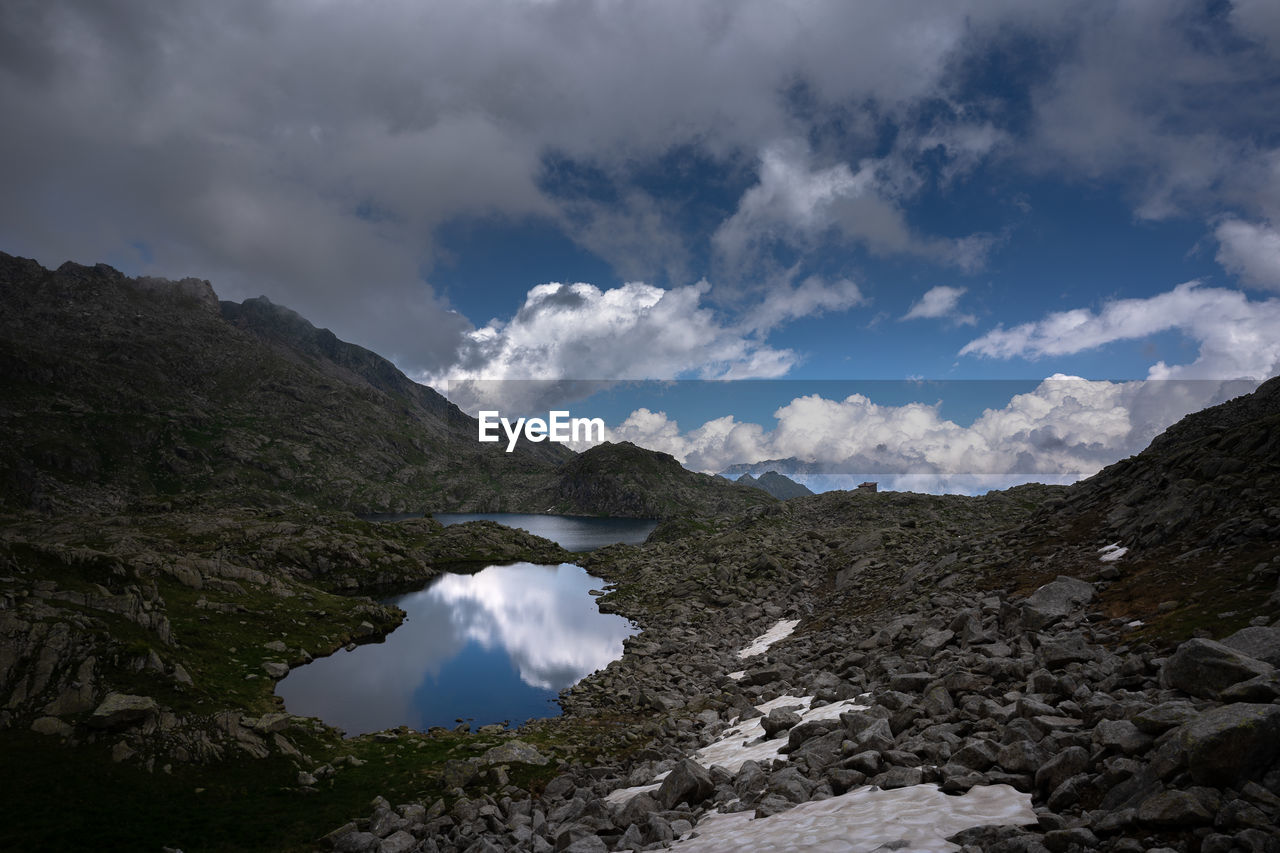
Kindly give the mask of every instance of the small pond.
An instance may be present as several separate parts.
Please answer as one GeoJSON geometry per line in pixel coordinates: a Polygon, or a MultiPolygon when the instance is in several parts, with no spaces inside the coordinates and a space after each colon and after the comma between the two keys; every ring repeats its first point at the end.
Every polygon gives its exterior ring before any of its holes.
{"type": "MultiPolygon", "coordinates": [[[[657,525],[657,520],[643,519],[519,513],[432,513],[433,517],[445,526],[477,520],[489,520],[514,528],[519,528],[559,543],[565,549],[577,552],[588,551],[614,543],[641,544],[657,525]]],[[[421,517],[421,514],[383,514],[366,516],[371,521],[394,521],[421,517]]]]}
{"type": "Polygon", "coordinates": [[[422,590],[387,600],[408,612],[407,620],[382,642],[344,650],[291,671],[276,687],[290,713],[318,717],[352,735],[405,725],[422,731],[431,726],[454,727],[459,718],[476,726],[507,721],[514,727],[528,719],[559,715],[558,692],[622,655],[622,640],[637,631],[625,618],[600,613],[590,590],[599,590],[605,583],[574,564],[546,565],[521,563],[490,567],[471,575],[445,574],[422,590]]]}

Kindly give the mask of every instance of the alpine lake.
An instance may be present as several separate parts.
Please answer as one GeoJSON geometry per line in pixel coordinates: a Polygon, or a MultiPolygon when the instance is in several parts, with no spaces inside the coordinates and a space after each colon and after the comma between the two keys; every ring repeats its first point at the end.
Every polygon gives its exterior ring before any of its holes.
{"type": "MultiPolygon", "coordinates": [[[[293,669],[276,687],[290,713],[320,718],[351,736],[403,726],[425,732],[428,727],[506,723],[514,727],[530,719],[558,716],[558,692],[623,655],[623,640],[637,631],[626,618],[598,612],[594,594],[606,583],[575,564],[544,565],[517,563],[488,566],[472,574],[442,574],[420,590],[384,599],[407,612],[406,620],[380,643],[360,645],[293,669]]],[[[588,551],[612,543],[642,543],[657,523],[651,520],[505,513],[436,514],[432,517],[446,525],[488,519],[551,539],[570,551],[588,551]]],[[[375,520],[392,521],[413,516],[379,516],[375,520]]]]}

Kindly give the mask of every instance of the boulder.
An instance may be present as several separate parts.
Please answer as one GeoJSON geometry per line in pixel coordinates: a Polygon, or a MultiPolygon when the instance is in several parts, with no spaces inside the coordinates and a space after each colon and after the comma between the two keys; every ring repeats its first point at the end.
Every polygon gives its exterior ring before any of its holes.
{"type": "Polygon", "coordinates": [[[44,735],[52,736],[71,737],[74,733],[74,728],[56,716],[42,716],[32,722],[31,731],[44,735]]]}
{"type": "Polygon", "coordinates": [[[1237,703],[1209,710],[1183,726],[1178,735],[1191,776],[1198,784],[1220,787],[1238,787],[1245,781],[1261,778],[1280,756],[1280,705],[1237,703]]]}
{"type": "Polygon", "coordinates": [[[1094,730],[1094,739],[1098,744],[1107,749],[1129,755],[1144,751],[1152,744],[1153,738],[1139,729],[1133,722],[1126,720],[1103,720],[1098,723],[1094,730]]]}
{"type": "Polygon", "coordinates": [[[267,661],[262,664],[263,669],[268,676],[274,679],[283,679],[288,673],[290,668],[286,663],[273,661],[267,661]]]}
{"type": "Polygon", "coordinates": [[[1137,819],[1144,823],[1163,828],[1185,827],[1201,824],[1212,824],[1214,816],[1193,794],[1178,790],[1165,790],[1146,799],[1137,808],[1137,819]]]}
{"type": "Polygon", "coordinates": [[[1068,778],[1082,773],[1088,769],[1090,764],[1089,752],[1082,747],[1072,746],[1059,753],[1038,769],[1035,774],[1035,785],[1043,793],[1050,793],[1068,778]]]}
{"type": "Polygon", "coordinates": [[[152,697],[117,693],[110,693],[93,712],[89,721],[92,726],[107,729],[125,728],[142,722],[158,712],[158,705],[152,697]]]}
{"type": "Polygon", "coordinates": [[[1253,626],[1244,628],[1225,638],[1221,642],[1225,645],[1250,657],[1280,667],[1280,628],[1272,627],[1253,626]]]}
{"type": "Polygon", "coordinates": [[[681,802],[697,805],[711,795],[716,788],[708,770],[691,759],[686,758],[680,761],[669,773],[654,796],[664,809],[671,809],[681,802]]]}
{"type": "Polygon", "coordinates": [[[1022,607],[1023,625],[1032,630],[1038,630],[1052,624],[1093,599],[1095,592],[1093,584],[1074,578],[1062,576],[1053,581],[1042,586],[1024,601],[1022,607]]]}
{"type": "Polygon", "coordinates": [[[789,729],[801,722],[800,714],[785,708],[774,708],[761,721],[761,725],[767,738],[771,738],[781,732],[789,729]]]}
{"type": "Polygon", "coordinates": [[[521,763],[536,765],[546,765],[550,760],[535,749],[535,748],[522,740],[510,740],[486,751],[482,757],[483,761],[488,764],[521,763]]]}
{"type": "Polygon", "coordinates": [[[1270,664],[1257,660],[1221,643],[1201,638],[1194,638],[1181,644],[1175,652],[1164,664],[1161,671],[1161,682],[1164,687],[1178,689],[1192,695],[1208,698],[1217,698],[1225,688],[1242,681],[1273,674],[1274,668],[1270,664]]]}

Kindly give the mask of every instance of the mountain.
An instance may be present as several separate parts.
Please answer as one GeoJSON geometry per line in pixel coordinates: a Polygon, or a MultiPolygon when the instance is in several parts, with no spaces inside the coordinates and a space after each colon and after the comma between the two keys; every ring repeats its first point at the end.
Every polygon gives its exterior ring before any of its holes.
{"type": "Polygon", "coordinates": [[[771,470],[766,472],[758,478],[753,477],[747,473],[738,478],[736,482],[741,485],[751,486],[762,490],[780,500],[784,500],[815,494],[809,488],[775,471],[771,470]]]}
{"type": "Polygon", "coordinates": [[[554,511],[568,513],[600,512],[609,515],[667,518],[683,513],[710,516],[733,514],[774,502],[758,490],[726,482],[720,478],[688,471],[671,455],[641,448],[629,442],[613,443],[606,442],[584,452],[560,467],[549,505],[554,511]]]}
{"type": "Polygon", "coordinates": [[[509,454],[503,444],[480,444],[476,421],[429,387],[412,382],[387,360],[263,298],[221,303],[207,280],[131,278],[108,266],[67,263],[52,272],[35,262],[0,254],[0,428],[0,510],[35,509],[46,513],[144,511],[212,506],[271,506],[285,503],[355,511],[521,511],[654,516],[735,510],[756,502],[742,490],[685,470],[671,457],[636,448],[598,448],[580,458],[559,444],[522,442],[509,454]]]}

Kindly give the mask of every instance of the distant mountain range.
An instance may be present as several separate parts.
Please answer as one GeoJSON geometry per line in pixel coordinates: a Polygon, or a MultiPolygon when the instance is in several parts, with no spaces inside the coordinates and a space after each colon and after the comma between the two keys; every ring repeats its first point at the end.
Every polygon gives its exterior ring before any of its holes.
{"type": "Polygon", "coordinates": [[[782,500],[814,494],[808,487],[772,470],[766,472],[757,478],[748,473],[743,474],[735,481],[740,485],[750,486],[763,490],[777,499],[782,500]]]}
{"type": "Polygon", "coordinates": [[[766,501],[757,491],[684,470],[672,457],[627,445],[601,445],[579,456],[558,444],[521,442],[511,454],[502,446],[477,442],[477,422],[432,389],[411,381],[387,360],[263,298],[220,303],[209,281],[128,277],[106,265],[64,264],[53,272],[32,261],[0,253],[0,474],[0,507],[48,512],[129,511],[214,505],[269,506],[290,502],[364,512],[433,510],[558,512],[658,517],[685,511],[699,514],[734,511],[766,501]]]}

